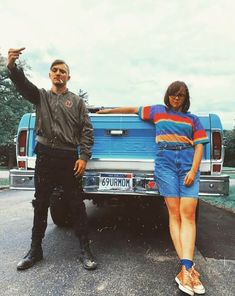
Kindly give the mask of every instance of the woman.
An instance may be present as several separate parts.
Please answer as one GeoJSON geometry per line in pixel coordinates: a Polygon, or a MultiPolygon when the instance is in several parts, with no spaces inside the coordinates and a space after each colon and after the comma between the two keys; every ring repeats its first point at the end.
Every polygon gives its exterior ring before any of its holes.
{"type": "Polygon", "coordinates": [[[196,233],[195,214],[198,200],[200,172],[199,168],[203,152],[203,144],[208,142],[207,136],[198,117],[188,112],[190,105],[190,99],[188,87],[184,82],[176,81],[169,85],[165,94],[164,101],[165,105],[157,105],[141,107],[126,107],[120,108],[99,110],[99,114],[114,113],[139,114],[141,119],[150,121],[154,123],[156,127],[156,143],[155,176],[160,193],[165,199],[169,215],[169,224],[170,232],[173,243],[182,265],[181,270],[175,279],[180,289],[189,295],[200,294],[205,294],[205,289],[199,279],[199,274],[195,269],[193,261],[196,233]]]}

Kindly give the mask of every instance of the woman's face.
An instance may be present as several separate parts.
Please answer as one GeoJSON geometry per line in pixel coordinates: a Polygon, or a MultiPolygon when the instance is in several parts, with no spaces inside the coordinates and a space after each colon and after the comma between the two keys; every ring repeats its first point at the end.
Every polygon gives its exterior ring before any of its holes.
{"type": "Polygon", "coordinates": [[[182,109],[186,96],[186,91],[184,86],[181,86],[179,90],[174,95],[170,95],[169,98],[169,103],[172,109],[176,111],[182,111],[182,109]]]}

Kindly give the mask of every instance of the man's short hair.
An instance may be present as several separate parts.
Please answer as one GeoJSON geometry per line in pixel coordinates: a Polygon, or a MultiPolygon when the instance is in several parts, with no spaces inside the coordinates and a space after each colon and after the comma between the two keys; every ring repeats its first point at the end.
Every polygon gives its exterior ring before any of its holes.
{"type": "Polygon", "coordinates": [[[64,64],[66,67],[68,71],[68,74],[70,74],[70,69],[68,65],[65,61],[60,59],[57,59],[53,61],[50,67],[50,70],[52,70],[52,68],[56,65],[60,64],[64,64]]]}

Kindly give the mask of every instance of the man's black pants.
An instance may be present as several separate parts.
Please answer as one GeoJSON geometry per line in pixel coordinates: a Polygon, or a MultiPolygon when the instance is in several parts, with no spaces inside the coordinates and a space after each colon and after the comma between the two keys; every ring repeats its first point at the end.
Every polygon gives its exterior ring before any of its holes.
{"type": "Polygon", "coordinates": [[[87,239],[87,216],[85,206],[82,197],[82,189],[77,179],[74,175],[74,166],[77,159],[78,159],[76,151],[72,151],[49,148],[39,143],[38,142],[35,151],[37,155],[35,170],[35,200],[33,200],[34,214],[34,218],[32,232],[32,242],[35,243],[40,242],[44,236],[47,225],[48,210],[50,203],[50,198],[55,187],[61,186],[64,192],[64,196],[68,203],[71,212],[75,233],[80,239],[85,240],[87,239]]]}

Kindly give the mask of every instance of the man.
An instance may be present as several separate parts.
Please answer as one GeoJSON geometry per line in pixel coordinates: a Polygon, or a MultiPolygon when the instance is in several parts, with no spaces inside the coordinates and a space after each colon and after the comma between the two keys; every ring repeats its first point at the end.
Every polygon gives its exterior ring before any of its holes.
{"type": "Polygon", "coordinates": [[[18,67],[15,63],[25,48],[18,49],[9,49],[8,53],[7,66],[9,70],[9,76],[22,96],[31,102],[36,106],[36,122],[37,144],[35,148],[35,152],[37,156],[35,168],[35,199],[33,200],[34,214],[31,248],[27,254],[17,265],[17,270],[23,270],[31,267],[43,258],[42,246],[41,245],[47,225],[47,217],[50,197],[55,186],[59,185],[63,187],[65,196],[70,207],[76,236],[79,238],[80,246],[80,259],[85,269],[91,270],[96,268],[97,264],[94,260],[89,246],[86,211],[81,192],[82,190],[78,185],[77,178],[81,178],[86,168],[86,164],[91,155],[91,148],[93,144],[93,129],[84,103],[82,99],[67,89],[67,83],[70,78],[70,71],[68,65],[62,60],[55,60],[51,65],[49,75],[52,85],[51,90],[39,89],[26,78],[22,69],[18,67]],[[79,160],[77,149],[79,143],[80,147],[80,153],[79,160]]]}

